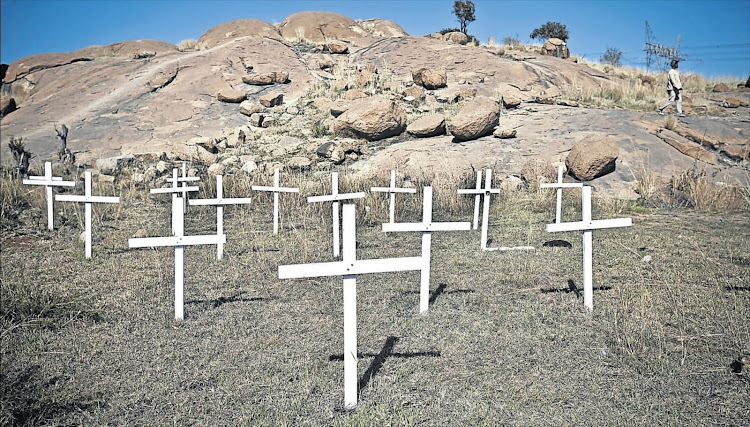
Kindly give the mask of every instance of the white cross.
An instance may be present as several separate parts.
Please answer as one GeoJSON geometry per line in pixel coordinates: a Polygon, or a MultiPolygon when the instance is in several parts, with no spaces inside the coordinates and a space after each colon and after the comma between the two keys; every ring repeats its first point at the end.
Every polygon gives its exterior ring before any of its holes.
{"type": "Polygon", "coordinates": [[[273,219],[274,235],[278,234],[279,203],[279,193],[282,192],[295,193],[299,193],[299,188],[281,187],[279,185],[279,170],[275,168],[274,177],[274,187],[264,186],[251,186],[252,190],[257,191],[268,191],[274,193],[274,208],[273,219]]]}
{"type": "Polygon", "coordinates": [[[85,203],[85,221],[84,225],[85,243],[85,258],[90,259],[92,255],[92,203],[120,203],[119,197],[92,196],[91,171],[84,172],[85,188],[85,193],[83,196],[79,195],[55,195],[55,201],[68,201],[81,203],[85,203]]]}
{"type": "MultiPolygon", "coordinates": [[[[177,193],[182,193],[184,198],[188,192],[195,192],[199,191],[199,187],[195,186],[189,186],[185,185],[187,181],[183,181],[183,186],[179,188],[178,183],[180,179],[177,175],[177,168],[173,168],[173,178],[167,178],[167,182],[172,182],[172,187],[150,189],[150,194],[172,194],[173,207],[172,212],[172,234],[176,233],[175,225],[177,221],[176,216],[178,215],[178,211],[174,209],[174,202],[178,197],[177,193]]],[[[183,198],[180,198],[183,204],[180,215],[184,216],[186,206],[183,198]]],[[[187,177],[192,181],[200,178],[197,177],[187,177]]]]}
{"type": "Polygon", "coordinates": [[[332,194],[328,195],[314,196],[307,197],[307,203],[324,202],[332,202],[333,242],[333,253],[334,257],[339,257],[339,201],[344,200],[348,200],[358,198],[362,198],[366,195],[363,192],[338,194],[338,176],[337,172],[331,172],[332,186],[332,194]]]}
{"type": "MultiPolygon", "coordinates": [[[[212,199],[192,199],[188,201],[189,205],[211,205],[216,206],[217,214],[217,235],[220,235],[224,234],[223,227],[223,206],[227,205],[250,204],[251,202],[251,198],[223,198],[223,179],[222,175],[216,175],[216,198],[212,199]]],[[[219,243],[217,246],[217,260],[221,260],[223,255],[223,244],[219,243]]]]}
{"type": "Polygon", "coordinates": [[[343,243],[342,260],[335,262],[279,266],[279,279],[296,278],[309,278],[329,276],[343,276],[344,344],[344,392],[345,407],[352,410],[357,404],[357,367],[356,286],[356,279],[358,274],[381,273],[420,270],[422,257],[357,260],[356,255],[356,239],[355,206],[351,204],[343,205],[343,243]]]}
{"type": "Polygon", "coordinates": [[[390,187],[371,187],[371,192],[383,192],[390,193],[390,203],[389,207],[390,215],[390,223],[395,223],[395,199],[396,193],[416,193],[416,188],[396,188],[396,171],[392,169],[391,176],[390,187]]]}
{"type": "MultiPolygon", "coordinates": [[[[181,183],[183,188],[182,195],[184,205],[183,206],[185,212],[187,209],[188,192],[192,191],[187,189],[192,187],[188,187],[186,183],[191,182],[200,181],[200,177],[187,177],[187,169],[186,162],[182,162],[182,176],[177,178],[176,171],[176,167],[173,171],[173,177],[165,179],[168,183],[172,183],[175,188],[181,183]]],[[[173,199],[178,196],[176,193],[172,193],[173,195],[173,199]]]]}
{"type": "Polygon", "coordinates": [[[478,179],[477,189],[459,189],[457,194],[475,194],[475,216],[474,220],[476,225],[478,210],[478,206],[477,202],[479,195],[484,195],[483,200],[483,206],[482,225],[480,246],[482,251],[497,251],[520,250],[531,250],[535,249],[531,246],[496,247],[492,248],[487,247],[488,226],[489,212],[491,198],[491,194],[499,194],[501,190],[491,188],[492,174],[492,170],[487,168],[485,175],[485,186],[483,190],[478,186],[481,179],[481,170],[477,174],[477,181],[478,179]]]}
{"type": "Polygon", "coordinates": [[[181,197],[176,197],[173,201],[173,211],[178,213],[172,217],[177,221],[173,224],[175,235],[170,237],[160,237],[132,238],[128,240],[129,248],[142,248],[166,246],[171,246],[175,248],[175,298],[174,302],[175,312],[175,319],[180,320],[184,318],[183,302],[184,286],[184,246],[189,245],[214,244],[222,244],[226,242],[226,235],[206,235],[184,236],[184,213],[182,210],[184,203],[181,197]]]}
{"type": "Polygon", "coordinates": [[[598,229],[627,227],[632,226],[632,218],[624,218],[601,220],[592,220],[591,215],[591,186],[582,186],[582,214],[583,220],[579,222],[573,222],[549,224],[546,227],[547,232],[583,231],[583,269],[584,291],[584,305],[589,311],[593,311],[593,294],[592,263],[593,253],[592,230],[598,229]]]}
{"type": "Polygon", "coordinates": [[[583,187],[583,183],[563,183],[563,166],[559,164],[558,169],[558,178],[557,183],[541,183],[539,188],[557,188],[556,219],[555,223],[561,223],[562,192],[562,188],[579,188],[583,187]]]}
{"type": "Polygon", "coordinates": [[[420,300],[419,307],[420,313],[424,313],[428,310],[429,298],[430,265],[431,255],[431,237],[433,232],[440,231],[462,231],[471,229],[471,222],[433,222],[432,217],[432,187],[424,187],[423,204],[423,218],[422,222],[416,223],[395,223],[383,224],[382,228],[384,232],[404,232],[413,231],[422,232],[421,280],[420,287],[420,300]]]}
{"type": "Polygon", "coordinates": [[[47,224],[50,231],[53,230],[53,220],[54,216],[53,211],[53,204],[54,200],[53,196],[52,187],[57,186],[74,187],[76,182],[70,181],[63,181],[61,177],[52,177],[52,162],[45,162],[45,176],[31,176],[27,179],[22,180],[22,184],[33,185],[41,185],[45,186],[48,218],[47,224]]]}

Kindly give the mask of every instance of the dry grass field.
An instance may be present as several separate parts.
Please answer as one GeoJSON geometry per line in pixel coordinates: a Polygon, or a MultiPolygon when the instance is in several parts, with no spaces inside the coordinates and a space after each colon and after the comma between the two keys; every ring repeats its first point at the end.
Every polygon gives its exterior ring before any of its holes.
{"type": "MultiPolygon", "coordinates": [[[[731,371],[750,342],[750,213],[745,192],[739,208],[719,213],[672,205],[602,200],[595,194],[593,218],[633,217],[632,228],[594,231],[594,312],[588,314],[578,293],[582,279],[581,233],[546,233],[544,226],[554,220],[554,191],[524,191],[498,196],[491,205],[490,245],[534,245],[532,252],[480,252],[479,231],[439,233],[433,236],[430,310],[418,315],[418,272],[359,276],[357,283],[359,408],[343,411],[342,279],[278,280],[278,265],[332,261],[330,206],[304,203],[304,196],[329,192],[328,179],[284,173],[281,184],[301,186],[301,195],[282,195],[280,234],[272,235],[271,196],[254,192],[252,206],[225,208],[225,258],[217,263],[215,246],[187,247],[185,261],[185,321],[173,320],[173,249],[127,249],[127,239],[136,233],[160,237],[169,233],[169,197],[149,195],[145,188],[97,186],[93,193],[123,196],[119,206],[95,206],[93,260],[83,258],[81,211],[71,203],[56,203],[56,230],[46,231],[41,189],[26,189],[4,176],[2,192],[2,287],[0,295],[0,423],[7,425],[747,425],[750,421],[750,375],[731,371]],[[572,249],[541,246],[554,238],[571,242],[572,249]]],[[[358,258],[418,256],[421,238],[415,233],[383,234],[379,224],[388,220],[387,197],[377,193],[357,202],[358,258]]],[[[435,219],[470,221],[473,198],[454,195],[457,188],[474,187],[468,177],[435,181],[435,219]]],[[[186,217],[187,234],[207,234],[215,230],[215,208],[190,207],[186,217]]],[[[421,219],[421,196],[398,196],[397,222],[421,219]]],[[[563,220],[580,220],[580,198],[571,191],[564,196],[563,220]]],[[[247,196],[250,180],[225,178],[225,196],[247,196]]],[[[388,182],[352,182],[342,173],[340,192],[358,191],[388,182]]],[[[411,177],[418,188],[429,180],[411,177]]],[[[211,195],[209,182],[200,197],[211,195]]]]}

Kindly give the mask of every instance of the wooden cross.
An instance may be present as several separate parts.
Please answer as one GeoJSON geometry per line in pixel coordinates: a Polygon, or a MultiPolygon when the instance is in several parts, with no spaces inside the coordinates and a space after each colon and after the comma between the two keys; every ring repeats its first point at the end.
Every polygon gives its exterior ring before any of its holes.
{"type": "Polygon", "coordinates": [[[540,188],[557,188],[556,218],[555,222],[559,224],[561,221],[562,195],[562,188],[579,188],[583,187],[583,183],[563,183],[563,166],[559,164],[558,169],[558,179],[557,183],[540,183],[540,188]]]}
{"type": "Polygon", "coordinates": [[[582,216],[583,220],[579,222],[573,222],[549,224],[546,227],[547,232],[583,231],[583,269],[584,291],[584,305],[589,311],[593,311],[593,294],[592,263],[593,254],[592,231],[596,229],[600,229],[626,227],[632,226],[632,218],[624,218],[601,220],[592,220],[591,207],[591,186],[582,186],[582,216]]]}
{"type": "Polygon", "coordinates": [[[176,197],[173,201],[173,211],[178,213],[172,217],[176,221],[173,225],[175,229],[174,236],[166,237],[129,238],[128,243],[130,248],[142,248],[166,246],[171,246],[175,248],[175,298],[174,302],[175,312],[175,319],[180,320],[184,318],[183,302],[184,286],[184,246],[189,245],[216,244],[222,244],[226,242],[226,235],[206,235],[184,236],[184,214],[183,210],[184,203],[181,197],[176,197]]]}
{"type": "MultiPolygon", "coordinates": [[[[173,178],[167,178],[167,181],[172,183],[172,187],[150,189],[150,194],[166,194],[164,193],[172,194],[173,207],[172,212],[172,234],[176,233],[175,225],[177,221],[176,216],[178,215],[178,211],[174,209],[174,201],[178,198],[177,193],[182,193],[184,198],[188,192],[195,192],[199,191],[199,187],[195,186],[188,186],[184,184],[188,181],[184,181],[182,187],[178,186],[177,168],[173,168],[173,178]]],[[[179,198],[183,201],[183,205],[179,212],[179,215],[184,216],[186,206],[183,198],[179,198]]],[[[198,177],[189,177],[191,181],[194,181],[198,177]]]]}
{"type": "MultiPolygon", "coordinates": [[[[188,193],[192,190],[187,190],[194,187],[188,187],[186,183],[191,182],[200,181],[200,177],[187,177],[187,169],[186,162],[182,162],[182,176],[177,178],[176,171],[176,167],[173,171],[173,177],[165,179],[168,183],[172,183],[175,188],[178,186],[178,182],[182,184],[182,196],[184,205],[183,206],[185,212],[187,208],[188,193]]],[[[172,193],[173,200],[177,195],[176,193],[172,193]]]]}
{"type": "Polygon", "coordinates": [[[48,220],[47,222],[48,230],[53,231],[53,220],[54,216],[53,211],[53,204],[54,200],[52,188],[53,186],[75,187],[75,182],[71,181],[63,181],[61,177],[52,177],[52,162],[45,162],[45,175],[41,176],[31,176],[27,179],[22,180],[22,184],[33,185],[41,185],[45,186],[46,199],[47,205],[48,220]]]}
{"type": "Polygon", "coordinates": [[[279,203],[279,193],[283,192],[294,193],[299,193],[299,188],[281,187],[279,185],[279,170],[275,168],[274,177],[274,187],[264,186],[252,186],[252,190],[257,191],[268,191],[274,193],[274,215],[273,219],[274,235],[278,234],[279,203]]]}
{"type": "Polygon", "coordinates": [[[298,278],[310,278],[330,276],[343,276],[344,345],[344,400],[346,409],[353,409],[357,404],[357,368],[356,279],[359,274],[398,272],[402,271],[419,270],[422,264],[422,257],[358,260],[356,256],[356,239],[355,206],[351,204],[343,205],[343,243],[342,260],[335,262],[291,265],[279,266],[279,279],[298,278]]]}
{"type": "Polygon", "coordinates": [[[395,221],[395,199],[396,193],[411,193],[416,194],[416,188],[396,188],[396,171],[392,169],[391,176],[390,187],[371,187],[371,192],[383,192],[390,193],[390,202],[389,206],[390,216],[390,222],[392,225],[395,221]]]}
{"type": "Polygon", "coordinates": [[[84,172],[85,192],[84,196],[78,195],[55,195],[55,201],[68,201],[81,203],[85,203],[85,221],[84,225],[85,243],[85,258],[90,259],[92,255],[92,203],[120,203],[119,197],[92,196],[91,171],[84,172]]]}
{"type": "Polygon", "coordinates": [[[424,313],[428,310],[429,298],[430,265],[431,255],[431,241],[432,233],[438,231],[462,231],[471,229],[471,223],[467,222],[433,222],[432,217],[432,203],[433,199],[432,187],[424,187],[423,204],[423,218],[422,222],[414,223],[393,223],[383,224],[382,228],[384,232],[404,232],[413,231],[422,232],[421,280],[420,287],[420,300],[419,307],[420,313],[424,313]]]}
{"type": "MultiPolygon", "coordinates": [[[[475,224],[477,219],[478,207],[476,201],[479,195],[483,195],[483,206],[482,225],[480,246],[482,251],[497,251],[520,250],[531,250],[535,249],[531,246],[496,247],[492,248],[487,248],[488,227],[488,223],[491,194],[499,194],[501,190],[491,188],[492,174],[492,170],[487,168],[485,175],[485,185],[484,189],[479,188],[479,183],[476,189],[459,189],[457,194],[475,194],[477,198],[475,198],[475,224]]],[[[481,170],[477,175],[478,181],[481,181],[481,170]]]]}
{"type": "MultiPolygon", "coordinates": [[[[216,175],[216,198],[212,199],[193,199],[189,200],[189,205],[211,205],[216,206],[217,216],[217,235],[221,235],[224,234],[223,227],[223,207],[226,205],[251,204],[251,198],[223,198],[223,179],[222,175],[216,175]]],[[[217,260],[221,260],[223,255],[223,243],[217,243],[217,260]]]]}
{"type": "Polygon", "coordinates": [[[339,257],[339,201],[344,200],[348,200],[358,198],[363,198],[366,194],[363,192],[338,194],[338,176],[337,172],[331,172],[332,186],[332,194],[328,195],[314,196],[307,197],[307,203],[324,202],[332,202],[333,242],[333,253],[334,257],[339,257]]]}

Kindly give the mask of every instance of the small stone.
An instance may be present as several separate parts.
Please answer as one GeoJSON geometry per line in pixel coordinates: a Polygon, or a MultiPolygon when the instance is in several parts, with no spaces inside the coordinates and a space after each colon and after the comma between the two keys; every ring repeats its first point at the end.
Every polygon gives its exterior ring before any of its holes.
{"type": "Polygon", "coordinates": [[[646,263],[650,263],[652,261],[652,257],[649,255],[647,255],[642,258],[642,262],[646,263]]]}

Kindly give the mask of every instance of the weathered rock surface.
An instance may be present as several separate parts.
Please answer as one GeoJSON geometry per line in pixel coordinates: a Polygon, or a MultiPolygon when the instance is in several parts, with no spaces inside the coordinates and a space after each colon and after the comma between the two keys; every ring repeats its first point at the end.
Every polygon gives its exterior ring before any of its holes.
{"type": "Polygon", "coordinates": [[[346,43],[339,41],[332,41],[327,43],[327,47],[329,52],[332,54],[344,54],[348,53],[349,49],[348,45],[346,43]]]}
{"type": "Polygon", "coordinates": [[[484,97],[480,97],[468,101],[462,106],[458,113],[450,122],[449,131],[457,141],[464,141],[476,139],[491,133],[498,124],[500,111],[499,103],[489,98],[484,97]]]}
{"type": "Polygon", "coordinates": [[[427,89],[435,89],[445,87],[447,84],[447,75],[445,70],[440,70],[424,68],[419,68],[412,71],[412,78],[414,83],[427,89]]]}
{"type": "Polygon", "coordinates": [[[123,155],[102,159],[98,159],[95,163],[95,168],[101,173],[108,175],[115,175],[128,166],[136,159],[133,155],[123,155]]]}
{"type": "Polygon", "coordinates": [[[259,102],[264,106],[269,108],[277,106],[282,104],[283,100],[283,94],[279,93],[271,93],[263,95],[259,98],[259,102]]]}
{"type": "Polygon", "coordinates": [[[728,86],[724,83],[719,83],[715,85],[712,90],[714,92],[728,92],[729,90],[728,86]]]}
{"type": "Polygon", "coordinates": [[[444,33],[443,38],[444,40],[464,45],[468,43],[468,36],[465,34],[461,32],[449,32],[445,34],[444,33]]]}
{"type": "Polygon", "coordinates": [[[570,53],[567,44],[563,40],[556,38],[550,38],[543,45],[541,50],[541,54],[566,59],[570,56],[570,53]]]}
{"type": "Polygon", "coordinates": [[[440,135],[445,135],[446,131],[445,118],[442,114],[433,114],[421,118],[408,125],[406,131],[411,135],[417,137],[430,137],[440,135]]]}
{"type": "Polygon", "coordinates": [[[359,22],[360,26],[371,35],[378,37],[390,38],[391,37],[404,37],[409,35],[405,32],[402,27],[395,22],[383,19],[376,18],[374,19],[370,19],[359,22]]]}
{"type": "Polygon", "coordinates": [[[502,139],[506,139],[515,138],[518,132],[514,129],[504,129],[498,128],[493,132],[493,136],[496,138],[502,139]]]}
{"type": "Polygon", "coordinates": [[[199,50],[205,50],[216,46],[231,40],[246,36],[255,36],[266,37],[281,41],[282,39],[277,29],[269,23],[258,19],[241,19],[223,23],[216,26],[205,32],[198,40],[196,45],[199,50]]]}
{"type": "Polygon", "coordinates": [[[510,109],[518,107],[521,103],[521,99],[520,99],[515,96],[511,94],[503,94],[502,99],[503,104],[506,109],[510,109]]]}
{"type": "Polygon", "coordinates": [[[279,31],[283,38],[289,41],[303,40],[308,42],[317,43],[343,39],[354,37],[359,37],[367,35],[366,31],[350,18],[337,13],[327,12],[305,11],[293,14],[284,19],[279,26],[279,31]]]}
{"type": "Polygon", "coordinates": [[[599,134],[592,134],[585,137],[574,146],[566,158],[565,164],[568,169],[569,174],[581,181],[589,181],[613,172],[616,166],[615,163],[619,154],[619,150],[612,137],[607,135],[599,134]]]}
{"type": "Polygon", "coordinates": [[[7,96],[0,96],[0,117],[8,114],[16,110],[17,107],[14,98],[7,96]]]}
{"type": "Polygon", "coordinates": [[[263,111],[263,107],[250,100],[246,100],[239,104],[239,111],[243,114],[247,116],[252,116],[252,114],[259,113],[263,111]]]}
{"type": "Polygon", "coordinates": [[[397,135],[403,132],[406,126],[406,114],[402,107],[382,96],[375,96],[369,98],[352,101],[349,108],[333,121],[333,130],[338,133],[351,135],[370,140],[377,140],[397,135]]]}
{"type": "Polygon", "coordinates": [[[245,91],[239,89],[229,88],[224,88],[219,91],[216,96],[219,101],[231,103],[240,103],[245,100],[247,95],[245,91]]]}

